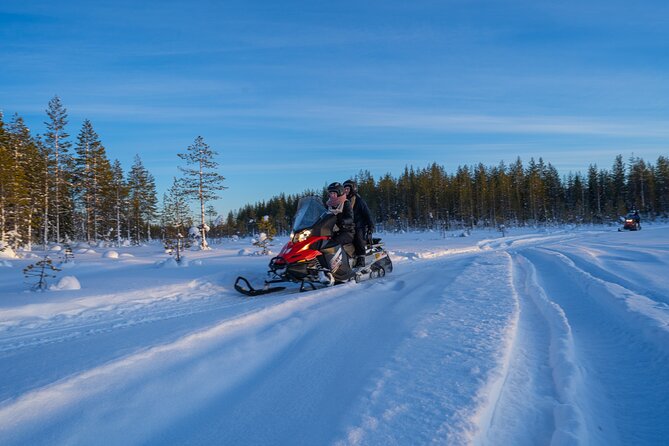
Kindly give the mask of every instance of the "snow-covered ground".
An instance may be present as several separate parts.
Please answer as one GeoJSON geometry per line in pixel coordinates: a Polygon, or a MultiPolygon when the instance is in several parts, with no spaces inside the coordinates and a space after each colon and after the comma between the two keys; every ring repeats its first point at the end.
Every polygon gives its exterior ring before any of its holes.
{"type": "Polygon", "coordinates": [[[252,299],[237,294],[231,285],[238,274],[261,282],[269,258],[239,254],[253,249],[248,240],[227,241],[206,252],[188,252],[188,267],[171,265],[158,244],[144,247],[75,249],[75,258],[51,281],[52,289],[43,293],[27,292],[21,269],[38,259],[0,258],[0,445],[111,444],[193,444],[382,445],[453,444],[498,445],[662,445],[669,436],[669,226],[646,224],[641,232],[618,232],[613,228],[512,230],[505,236],[493,231],[475,231],[468,237],[431,233],[383,234],[396,270],[385,278],[304,293],[273,294],[252,299]]]}

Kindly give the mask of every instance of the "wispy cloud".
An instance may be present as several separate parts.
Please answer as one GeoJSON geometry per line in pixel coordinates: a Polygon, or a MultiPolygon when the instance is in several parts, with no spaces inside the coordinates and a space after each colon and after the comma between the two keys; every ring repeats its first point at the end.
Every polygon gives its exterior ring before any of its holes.
{"type": "Polygon", "coordinates": [[[329,115],[345,116],[349,125],[405,129],[414,129],[441,132],[449,132],[517,134],[581,135],[656,137],[669,137],[669,121],[641,122],[617,117],[613,119],[569,116],[507,116],[427,113],[422,111],[410,112],[382,110],[362,111],[348,110],[345,114],[332,111],[329,115]]]}

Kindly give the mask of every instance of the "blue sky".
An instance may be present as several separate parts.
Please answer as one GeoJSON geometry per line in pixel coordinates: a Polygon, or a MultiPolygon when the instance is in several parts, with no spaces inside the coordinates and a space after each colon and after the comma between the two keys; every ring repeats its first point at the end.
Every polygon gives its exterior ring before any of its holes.
{"type": "Polygon", "coordinates": [[[215,205],[221,213],[283,192],[295,193],[349,177],[366,168],[377,178],[387,172],[398,175],[407,164],[422,168],[435,161],[453,173],[459,165],[544,157],[562,172],[585,171],[590,163],[609,168],[616,154],[640,156],[651,162],[669,152],[669,1],[543,1],[537,0],[343,1],[62,1],[4,0],[0,5],[0,103],[7,122],[15,112],[22,116],[35,133],[43,133],[47,102],[59,94],[70,115],[69,132],[73,141],[84,119],[90,119],[112,158],[119,158],[127,170],[138,153],[156,178],[161,195],[178,173],[178,156],[200,134],[219,155],[220,171],[229,187],[215,205]]]}

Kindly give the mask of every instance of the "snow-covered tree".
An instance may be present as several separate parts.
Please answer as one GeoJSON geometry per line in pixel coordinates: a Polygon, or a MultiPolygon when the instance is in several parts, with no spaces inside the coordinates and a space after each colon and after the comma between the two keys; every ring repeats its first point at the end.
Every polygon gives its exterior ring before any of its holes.
{"type": "Polygon", "coordinates": [[[227,188],[222,184],[225,178],[215,171],[219,164],[213,159],[217,152],[213,150],[207,145],[202,137],[198,136],[192,145],[187,148],[185,153],[177,154],[181,159],[185,160],[188,167],[180,167],[185,176],[183,180],[184,189],[188,197],[198,200],[200,204],[200,223],[199,228],[201,233],[200,242],[201,249],[208,249],[206,238],[205,207],[206,202],[220,197],[216,195],[216,192],[227,188]]]}

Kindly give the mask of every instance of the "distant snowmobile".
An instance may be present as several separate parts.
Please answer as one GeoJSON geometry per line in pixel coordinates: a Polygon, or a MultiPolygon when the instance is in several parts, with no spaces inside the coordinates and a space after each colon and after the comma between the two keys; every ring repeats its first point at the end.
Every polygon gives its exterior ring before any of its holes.
{"type": "Polygon", "coordinates": [[[269,278],[261,289],[254,289],[246,278],[239,276],[236,280],[234,286],[237,291],[248,296],[257,296],[283,290],[285,286],[270,286],[277,283],[287,282],[300,283],[299,291],[307,291],[353,280],[357,282],[373,278],[382,277],[393,270],[392,261],[377,237],[369,241],[365,258],[365,267],[354,269],[354,248],[352,244],[342,246],[334,243],[331,239],[337,216],[327,210],[319,198],[314,196],[300,198],[290,239],[278,255],[270,260],[268,274],[269,278]]]}
{"type": "Polygon", "coordinates": [[[618,229],[619,231],[626,230],[634,231],[641,230],[640,219],[638,212],[630,212],[623,218],[621,217],[623,221],[623,227],[618,229]]]}

